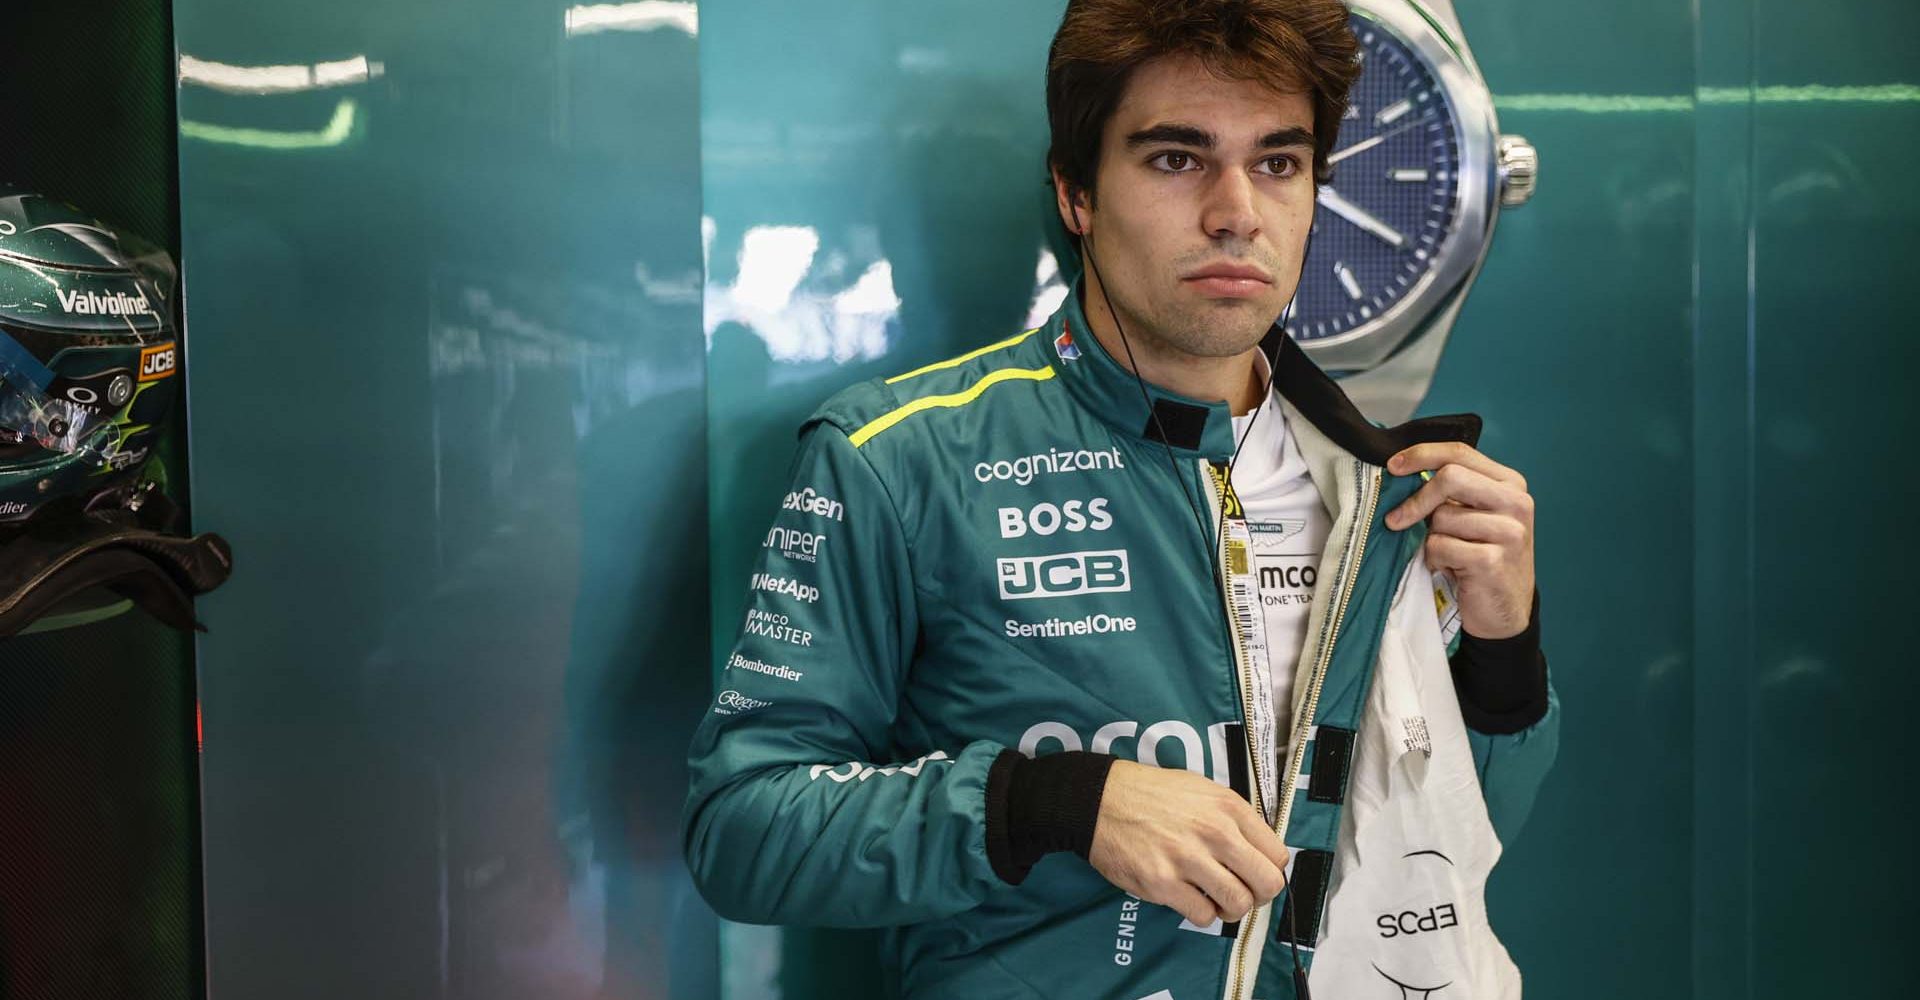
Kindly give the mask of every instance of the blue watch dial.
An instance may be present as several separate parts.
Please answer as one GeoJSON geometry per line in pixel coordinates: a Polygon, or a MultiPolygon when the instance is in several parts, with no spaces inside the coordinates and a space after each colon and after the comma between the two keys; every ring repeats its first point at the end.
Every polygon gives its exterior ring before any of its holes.
{"type": "Polygon", "coordinates": [[[1458,147],[1452,109],[1429,67],[1404,43],[1375,21],[1356,15],[1350,21],[1360,43],[1363,74],[1354,86],[1333,158],[1332,182],[1320,188],[1309,255],[1287,328],[1296,341],[1307,342],[1345,335],[1379,317],[1419,284],[1453,224],[1457,206],[1458,147]]]}

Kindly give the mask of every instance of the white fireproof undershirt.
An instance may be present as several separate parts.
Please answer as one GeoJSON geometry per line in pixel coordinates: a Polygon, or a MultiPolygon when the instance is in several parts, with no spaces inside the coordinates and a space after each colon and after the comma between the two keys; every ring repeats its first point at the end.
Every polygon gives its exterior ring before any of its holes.
{"type": "Polygon", "coordinates": [[[1252,415],[1233,418],[1235,441],[1243,441],[1232,469],[1232,486],[1246,513],[1254,552],[1269,653],[1277,738],[1276,753],[1285,760],[1291,733],[1291,698],[1296,665],[1305,641],[1318,564],[1332,529],[1331,515],[1321,500],[1277,396],[1270,392],[1254,420],[1252,415]]]}

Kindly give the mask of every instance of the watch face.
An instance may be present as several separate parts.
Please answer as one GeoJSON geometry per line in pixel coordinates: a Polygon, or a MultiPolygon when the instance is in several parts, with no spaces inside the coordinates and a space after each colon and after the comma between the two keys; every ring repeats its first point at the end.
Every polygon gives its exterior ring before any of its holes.
{"type": "Polygon", "coordinates": [[[1375,320],[1416,287],[1436,261],[1439,248],[1456,219],[1459,152],[1453,113],[1432,71],[1413,50],[1377,22],[1355,14],[1351,23],[1360,43],[1363,72],[1352,91],[1332,160],[1332,182],[1321,187],[1309,255],[1287,328],[1296,341],[1307,343],[1349,335],[1375,320]]]}

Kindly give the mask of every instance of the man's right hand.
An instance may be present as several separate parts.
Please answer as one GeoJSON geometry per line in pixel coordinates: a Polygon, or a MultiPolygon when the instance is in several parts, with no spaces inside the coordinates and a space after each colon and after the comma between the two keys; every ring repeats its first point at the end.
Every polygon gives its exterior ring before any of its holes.
{"type": "Polygon", "coordinates": [[[1251,805],[1226,787],[1187,770],[1162,768],[1121,760],[1113,763],[1104,786],[1089,861],[1108,881],[1145,901],[1170,906],[1196,925],[1207,926],[1217,918],[1235,922],[1282,892],[1288,851],[1251,805]]]}

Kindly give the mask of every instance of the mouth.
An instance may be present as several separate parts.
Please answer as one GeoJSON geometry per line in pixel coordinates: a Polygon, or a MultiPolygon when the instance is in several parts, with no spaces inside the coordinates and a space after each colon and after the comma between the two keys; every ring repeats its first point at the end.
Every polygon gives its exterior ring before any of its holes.
{"type": "Polygon", "coordinates": [[[1244,265],[1216,264],[1199,269],[1182,277],[1182,283],[1208,297],[1219,298],[1249,298],[1265,294],[1272,286],[1272,280],[1265,272],[1253,267],[1244,265]]]}

